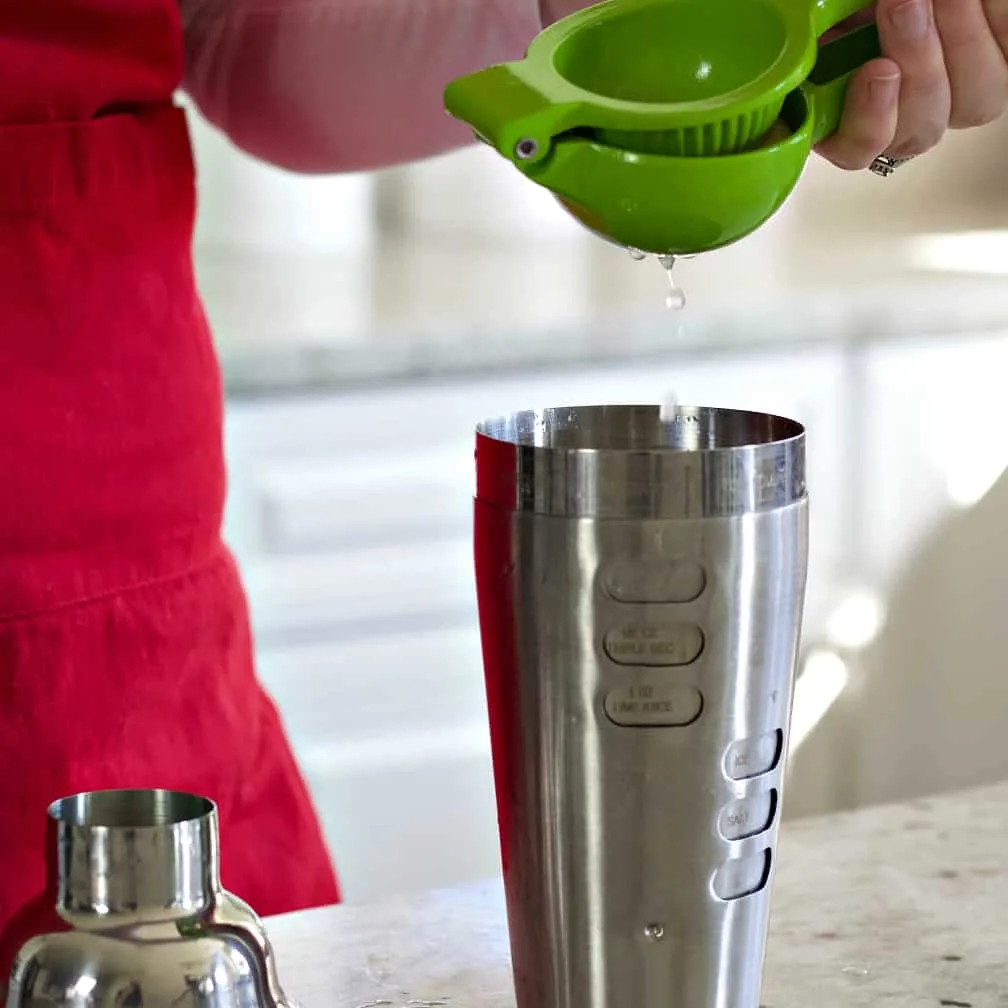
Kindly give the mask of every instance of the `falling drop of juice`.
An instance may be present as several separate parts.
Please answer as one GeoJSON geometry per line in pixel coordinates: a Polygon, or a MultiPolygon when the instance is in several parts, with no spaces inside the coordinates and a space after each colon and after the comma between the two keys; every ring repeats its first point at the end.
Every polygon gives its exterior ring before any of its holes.
{"type": "Polygon", "coordinates": [[[680,310],[684,308],[686,303],[685,293],[676,283],[673,272],[678,257],[670,255],[658,256],[659,262],[665,271],[668,278],[670,290],[665,299],[666,307],[672,310],[680,310]]]}
{"type": "Polygon", "coordinates": [[[673,281],[672,290],[666,295],[665,302],[666,307],[672,310],[680,310],[684,308],[686,301],[685,294],[673,281]]]}
{"type": "Polygon", "coordinates": [[[638,261],[642,261],[647,258],[646,253],[634,248],[628,248],[627,251],[631,259],[638,261]]]}

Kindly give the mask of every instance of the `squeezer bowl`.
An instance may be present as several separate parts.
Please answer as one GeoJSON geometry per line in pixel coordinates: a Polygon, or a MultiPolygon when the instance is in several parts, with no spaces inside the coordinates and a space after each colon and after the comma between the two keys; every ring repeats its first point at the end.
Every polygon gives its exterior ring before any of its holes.
{"type": "Polygon", "coordinates": [[[602,98],[644,106],[659,106],[707,112],[706,121],[669,128],[648,130],[597,128],[583,131],[586,136],[625,151],[680,156],[712,156],[747,150],[757,147],[779,117],[789,87],[765,89],[759,102],[748,98],[754,83],[773,76],[789,46],[788,24],[777,7],[754,0],[679,0],[675,2],[629,7],[604,20],[588,24],[560,42],[553,55],[553,69],[562,78],[579,89],[602,98]]]}
{"type": "Polygon", "coordinates": [[[718,157],[670,157],[659,154],[629,153],[602,142],[558,143],[543,176],[530,169],[527,176],[551,189],[561,206],[585,227],[610,243],[652,254],[682,256],[722,248],[754,232],[781,208],[793,191],[803,171],[810,147],[811,111],[800,90],[787,97],[779,119],[772,128],[774,138],[757,150],[718,157]]]}

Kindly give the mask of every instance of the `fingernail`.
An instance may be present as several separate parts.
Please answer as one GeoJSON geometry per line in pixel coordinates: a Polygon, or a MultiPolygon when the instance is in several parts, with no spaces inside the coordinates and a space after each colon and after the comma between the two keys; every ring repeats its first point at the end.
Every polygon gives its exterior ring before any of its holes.
{"type": "Polygon", "coordinates": [[[879,106],[888,106],[898,100],[900,79],[898,74],[891,75],[874,78],[869,83],[869,97],[872,104],[879,106]]]}
{"type": "Polygon", "coordinates": [[[893,8],[891,15],[893,25],[902,38],[908,41],[912,41],[920,39],[927,35],[930,25],[930,16],[927,0],[904,0],[893,8]]]}

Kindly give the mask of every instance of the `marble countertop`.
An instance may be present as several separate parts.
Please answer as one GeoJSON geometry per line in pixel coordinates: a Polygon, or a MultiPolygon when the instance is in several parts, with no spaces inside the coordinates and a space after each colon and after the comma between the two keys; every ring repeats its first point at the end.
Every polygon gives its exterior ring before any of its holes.
{"type": "MultiPolygon", "coordinates": [[[[950,1006],[988,1008],[1007,1003],[1008,959],[1004,953],[1005,836],[1008,832],[1008,783],[982,789],[786,824],[783,828],[762,1004],[767,1008],[854,1008],[950,1006]]],[[[498,882],[488,883],[363,906],[345,906],[275,917],[268,922],[285,986],[304,1008],[383,1006],[390,1008],[422,1008],[426,1005],[507,1008],[513,1004],[502,898],[498,882]]]]}
{"type": "Polygon", "coordinates": [[[640,263],[589,236],[535,243],[428,238],[414,241],[379,241],[366,249],[329,256],[268,255],[197,248],[197,269],[220,353],[226,390],[233,397],[271,396],[492,372],[537,370],[605,361],[696,356],[825,341],[881,340],[1008,329],[1008,286],[997,272],[961,272],[923,261],[915,238],[811,244],[788,237],[785,220],[728,249],[681,263],[677,275],[689,298],[686,310],[678,313],[664,308],[665,278],[655,261],[640,263]]]}

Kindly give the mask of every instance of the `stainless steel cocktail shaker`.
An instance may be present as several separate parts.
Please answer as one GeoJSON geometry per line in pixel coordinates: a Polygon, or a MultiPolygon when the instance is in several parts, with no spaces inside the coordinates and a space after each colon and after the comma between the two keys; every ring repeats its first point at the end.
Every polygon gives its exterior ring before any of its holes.
{"type": "Polygon", "coordinates": [[[482,423],[476,437],[475,563],[513,966],[520,1008],[758,1008],[807,561],[807,509],[803,426],[786,418],[724,409],[644,406],[594,406],[526,412],[482,423]]]}
{"type": "Polygon", "coordinates": [[[56,911],[69,930],[33,937],[16,956],[6,1000],[7,1008],[84,1008],[88,1006],[190,1005],[202,1008],[293,1008],[280,987],[271,946],[261,922],[249,906],[223,889],[220,882],[218,821],[215,803],[196,795],[160,790],[115,790],[83,793],[57,801],[49,809],[50,838],[57,886],[56,911]]]}

